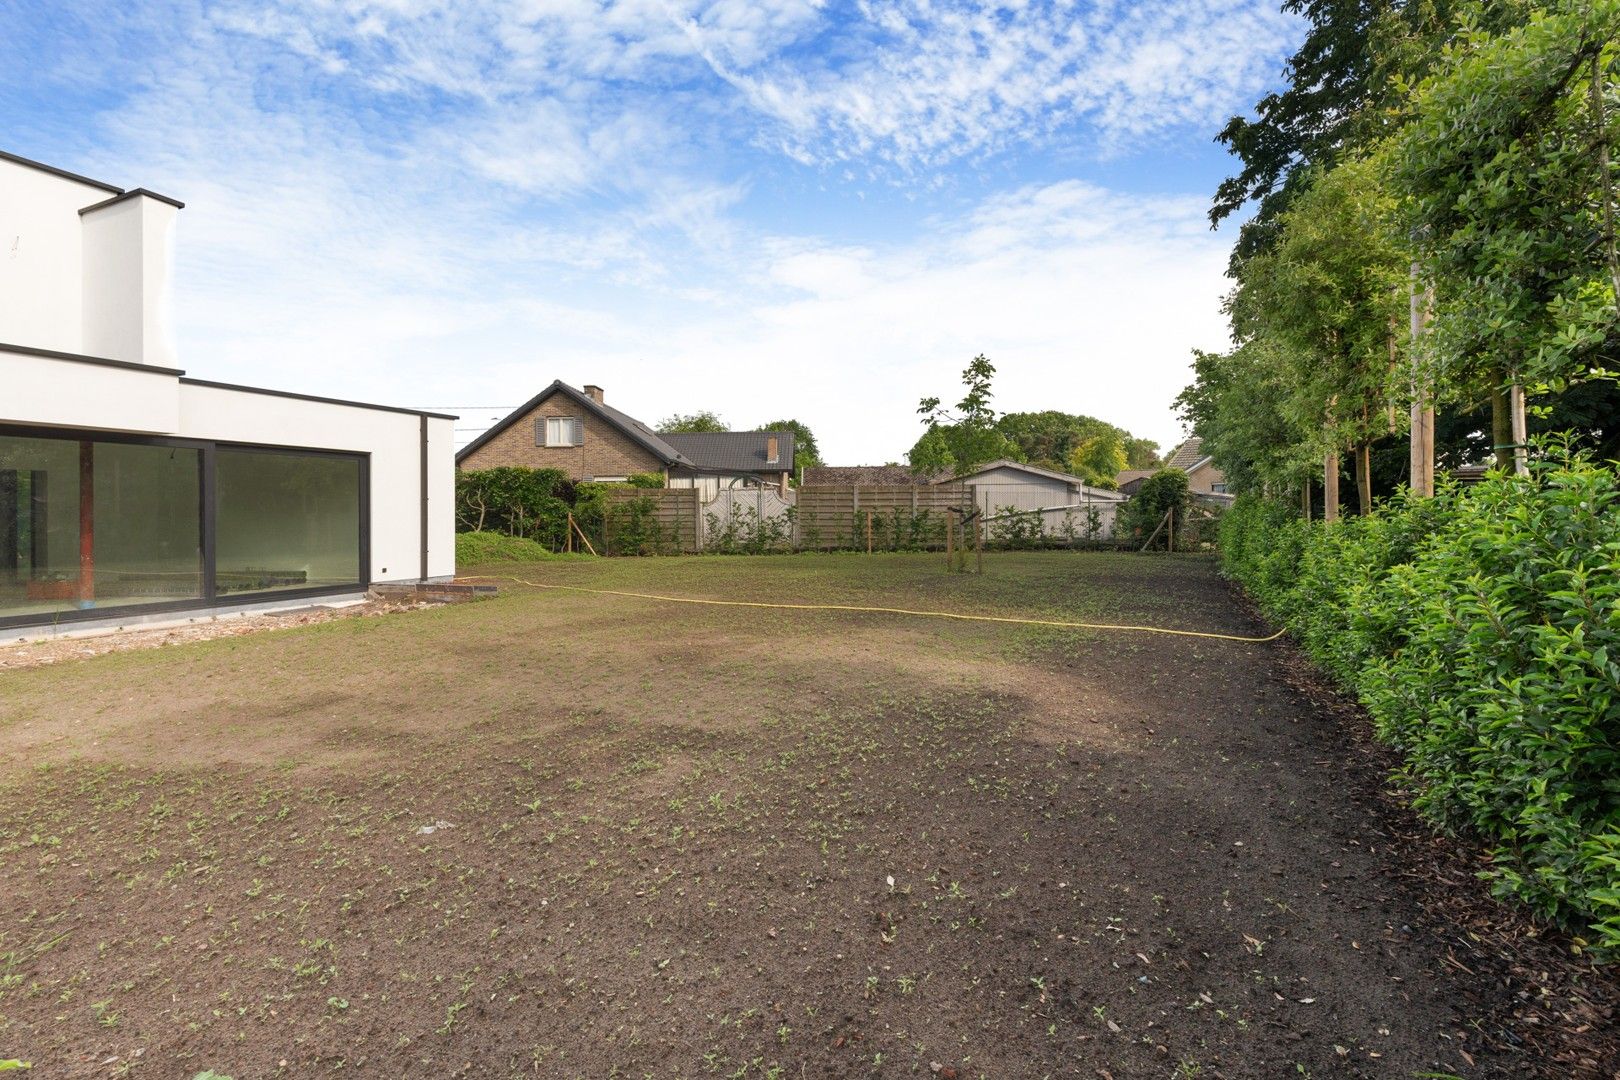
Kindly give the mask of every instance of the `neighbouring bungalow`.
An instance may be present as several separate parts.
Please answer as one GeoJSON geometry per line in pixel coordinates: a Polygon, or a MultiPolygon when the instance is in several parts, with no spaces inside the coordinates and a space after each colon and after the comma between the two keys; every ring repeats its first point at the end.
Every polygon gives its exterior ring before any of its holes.
{"type": "Polygon", "coordinates": [[[668,488],[700,488],[704,502],[712,501],[722,488],[769,486],[786,495],[793,472],[794,437],[791,431],[664,434],[604,402],[604,389],[593,384],[577,390],[559,379],[479,436],[456,455],[456,465],[464,471],[506,466],[559,469],[576,481],[623,481],[634,474],[662,475],[668,488]]]}
{"type": "MultiPolygon", "coordinates": [[[[1190,436],[1170,454],[1163,468],[1179,469],[1187,474],[1189,491],[1196,496],[1214,496],[1219,498],[1213,501],[1223,501],[1229,497],[1224,473],[1213,464],[1213,458],[1202,451],[1202,438],[1190,436]]],[[[1144,481],[1161,469],[1125,470],[1115,479],[1119,489],[1125,495],[1134,495],[1144,481]]]]}
{"type": "Polygon", "coordinates": [[[178,367],[168,312],[173,238],[182,202],[144,189],[128,190],[0,151],[0,368],[0,624],[9,636],[236,609],[363,595],[371,584],[443,580],[455,575],[453,416],[188,378],[178,367]]]}
{"type": "Polygon", "coordinates": [[[1080,477],[1002,458],[945,481],[964,484],[975,492],[975,501],[987,515],[1005,509],[1028,511],[1103,505],[1111,506],[1123,502],[1126,497],[1119,492],[1089,485],[1080,477]]]}

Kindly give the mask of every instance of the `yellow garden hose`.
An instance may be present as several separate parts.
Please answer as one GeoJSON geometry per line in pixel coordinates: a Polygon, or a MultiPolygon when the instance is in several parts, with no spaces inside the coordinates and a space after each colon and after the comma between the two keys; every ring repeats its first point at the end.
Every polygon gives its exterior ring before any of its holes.
{"type": "Polygon", "coordinates": [[[508,581],[533,588],[695,605],[805,611],[824,611],[873,613],[967,621],[1051,627],[1055,628],[1124,631],[1221,640],[1254,644],[1271,642],[1283,636],[1284,630],[1262,637],[1247,636],[1137,625],[1096,623],[957,613],[874,606],[831,604],[798,604],[694,598],[554,584],[545,584],[512,577],[496,576],[478,576],[458,580],[469,581],[508,581]]]}

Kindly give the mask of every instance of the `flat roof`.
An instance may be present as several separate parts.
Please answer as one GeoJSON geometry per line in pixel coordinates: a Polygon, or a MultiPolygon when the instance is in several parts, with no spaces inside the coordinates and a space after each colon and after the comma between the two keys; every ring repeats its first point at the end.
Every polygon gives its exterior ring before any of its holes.
{"type": "Polygon", "coordinates": [[[180,382],[189,385],[316,402],[320,403],[452,420],[459,418],[455,415],[431,412],[398,406],[392,406],[184,377],[184,370],[147,364],[0,342],[0,351],[76,363],[90,364],[174,377],[180,382]]]}
{"type": "Polygon", "coordinates": [[[286,391],[207,380],[181,377],[178,381],[186,385],[279,397],[328,404],[451,420],[460,419],[456,415],[431,412],[398,406],[392,406],[286,391]]]}
{"type": "Polygon", "coordinates": [[[116,194],[122,194],[124,189],[107,183],[77,174],[24,157],[0,150],[0,160],[6,161],[90,186],[116,194]]]}
{"type": "Polygon", "coordinates": [[[125,201],[138,196],[146,196],[173,206],[179,209],[183,209],[185,204],[179,201],[144,188],[135,188],[121,193],[110,198],[82,208],[78,212],[81,216],[125,201]]]}
{"type": "Polygon", "coordinates": [[[126,369],[178,377],[185,375],[183,370],[147,364],[32,347],[0,342],[0,352],[9,352],[52,359],[126,369]]]}
{"type": "Polygon", "coordinates": [[[109,205],[124,198],[143,194],[181,209],[185,205],[179,201],[144,188],[126,189],[15,154],[0,150],[0,160],[5,161],[99,189],[110,193],[115,197],[81,209],[80,214],[109,205]]]}

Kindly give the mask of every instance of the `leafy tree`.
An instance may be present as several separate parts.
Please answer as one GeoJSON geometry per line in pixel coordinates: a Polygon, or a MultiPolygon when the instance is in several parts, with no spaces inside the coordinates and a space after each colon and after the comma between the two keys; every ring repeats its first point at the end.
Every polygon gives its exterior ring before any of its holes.
{"type": "Polygon", "coordinates": [[[1195,381],[1178,396],[1176,403],[1181,417],[1203,441],[1203,447],[1224,474],[1231,492],[1279,494],[1296,489],[1312,470],[1311,453],[1297,424],[1283,409],[1290,391],[1290,364],[1278,345],[1270,339],[1256,338],[1226,354],[1195,352],[1195,381]]]}
{"type": "Polygon", "coordinates": [[[1407,258],[1396,244],[1395,201],[1389,193],[1383,157],[1360,157],[1318,176],[1279,220],[1280,230],[1272,251],[1246,261],[1229,307],[1236,336],[1241,340],[1268,338],[1277,346],[1269,355],[1285,364],[1281,412],[1298,434],[1291,441],[1311,459],[1355,447],[1361,504],[1371,502],[1370,445],[1390,431],[1391,392],[1398,375],[1392,346],[1406,308],[1407,258]]]}
{"type": "Polygon", "coordinates": [[[659,433],[716,433],[730,430],[717,414],[712,411],[703,410],[690,414],[673,414],[659,422],[656,429],[659,433]]]}
{"type": "Polygon", "coordinates": [[[1128,462],[1123,439],[1115,431],[1107,431],[1087,439],[1072,450],[1066,463],[1070,472],[1094,486],[1112,489],[1116,487],[1116,478],[1127,466],[1128,462]]]}
{"type": "Polygon", "coordinates": [[[1126,469],[1154,469],[1163,464],[1159,444],[1153,440],[1127,435],[1124,441],[1124,447],[1126,458],[1126,469]]]}
{"type": "Polygon", "coordinates": [[[1285,70],[1288,85],[1257,102],[1253,118],[1233,116],[1216,139],[1243,163],[1239,172],[1219,185],[1209,216],[1214,226],[1253,202],[1258,204],[1253,216],[1242,227],[1231,259],[1234,276],[1244,260],[1271,248],[1279,232],[1279,218],[1309,185],[1311,173],[1331,169],[1345,157],[1383,138],[1398,120],[1408,85],[1426,75],[1464,10],[1481,26],[1504,28],[1521,21],[1535,0],[1284,0],[1283,11],[1302,16],[1309,28],[1285,70]]]}
{"type": "Polygon", "coordinates": [[[790,431],[794,434],[795,468],[818,466],[824,464],[820,454],[814,434],[808,426],[798,420],[788,419],[759,424],[755,431],[790,431]]]}
{"type": "Polygon", "coordinates": [[[1493,441],[1501,464],[1511,462],[1505,388],[1514,382],[1556,392],[1579,380],[1607,375],[1620,342],[1615,304],[1620,285],[1615,232],[1617,73],[1620,53],[1620,0],[1565,0],[1508,32],[1493,35],[1470,24],[1447,51],[1437,73],[1416,90],[1411,120],[1394,142],[1395,179],[1407,197],[1407,209],[1426,277],[1435,289],[1432,353],[1440,389],[1456,400],[1493,399],[1493,441]]]}
{"type": "Polygon", "coordinates": [[[1184,514],[1190,501],[1188,475],[1180,469],[1163,469],[1147,479],[1127,503],[1119,509],[1117,527],[1126,535],[1145,542],[1173,507],[1179,519],[1184,514]]]}
{"type": "Polygon", "coordinates": [[[948,471],[960,475],[990,461],[1005,457],[1018,459],[1017,447],[996,427],[996,415],[991,405],[991,382],[995,370],[988,358],[981,354],[974,358],[963,372],[964,395],[952,412],[943,408],[938,396],[921,399],[917,410],[926,426],[925,433],[908,455],[908,462],[914,470],[921,472],[948,471]]]}
{"type": "Polygon", "coordinates": [[[1126,468],[1150,468],[1159,464],[1158,444],[1151,440],[1139,438],[1116,426],[1090,416],[1051,410],[1005,414],[996,421],[996,427],[1016,448],[1013,459],[1058,470],[1068,469],[1070,459],[1077,448],[1088,440],[1108,433],[1119,437],[1126,456],[1126,468]]]}

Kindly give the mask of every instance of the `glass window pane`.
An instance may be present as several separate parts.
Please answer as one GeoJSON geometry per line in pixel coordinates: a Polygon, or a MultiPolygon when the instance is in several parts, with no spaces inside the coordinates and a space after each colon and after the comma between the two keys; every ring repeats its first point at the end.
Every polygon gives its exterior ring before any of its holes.
{"type": "Polygon", "coordinates": [[[199,598],[202,594],[200,510],[200,451],[186,448],[96,442],[93,447],[93,599],[96,607],[112,604],[150,603],[199,598]]]}
{"type": "Polygon", "coordinates": [[[36,437],[0,436],[0,618],[24,616],[47,618],[63,612],[201,598],[200,452],[194,449],[36,437]]]}
{"type": "Polygon", "coordinates": [[[220,449],[217,456],[216,487],[216,588],[219,595],[258,591],[358,585],[362,579],[360,556],[360,483],[362,463],[358,458],[220,449]]]}

